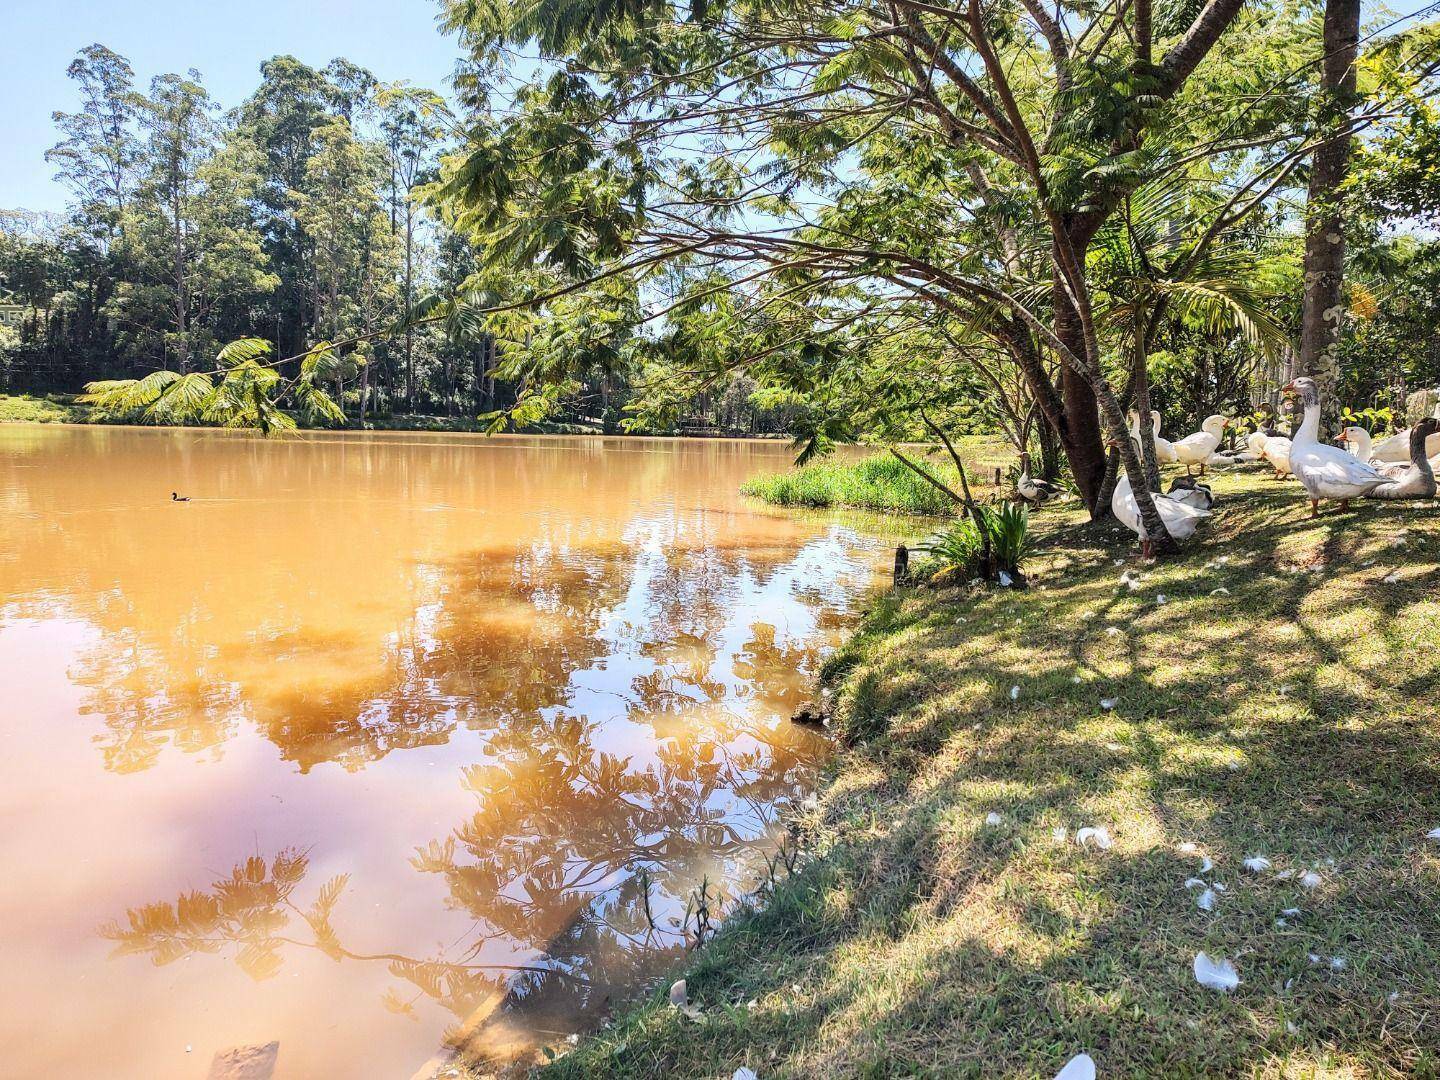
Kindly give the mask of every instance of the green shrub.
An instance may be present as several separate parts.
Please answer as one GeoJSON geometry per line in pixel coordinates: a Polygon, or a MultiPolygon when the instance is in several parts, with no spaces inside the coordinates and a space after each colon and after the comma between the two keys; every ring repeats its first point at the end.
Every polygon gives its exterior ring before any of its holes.
{"type": "Polygon", "coordinates": [[[914,549],[929,556],[926,564],[916,569],[914,576],[937,586],[959,584],[977,578],[992,578],[1003,571],[1016,581],[1023,581],[1023,562],[1032,542],[1028,529],[1028,508],[1020,504],[1001,503],[996,506],[976,506],[977,518],[966,517],[932,536],[930,540],[914,549]],[[982,531],[990,538],[990,563],[986,565],[982,531]]]}

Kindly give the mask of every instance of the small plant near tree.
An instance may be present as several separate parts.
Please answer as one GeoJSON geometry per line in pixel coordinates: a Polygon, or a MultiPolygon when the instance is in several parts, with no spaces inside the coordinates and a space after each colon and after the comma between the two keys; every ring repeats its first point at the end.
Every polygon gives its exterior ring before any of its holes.
{"type": "Polygon", "coordinates": [[[1002,503],[995,506],[975,506],[973,512],[913,549],[933,557],[927,580],[933,588],[960,584],[977,578],[1024,586],[1023,561],[1031,545],[1028,508],[1018,504],[1002,503]]]}

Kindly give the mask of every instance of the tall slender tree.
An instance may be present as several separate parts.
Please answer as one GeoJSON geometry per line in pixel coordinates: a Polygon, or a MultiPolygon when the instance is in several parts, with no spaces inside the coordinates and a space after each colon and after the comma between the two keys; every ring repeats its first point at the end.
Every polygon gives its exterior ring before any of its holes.
{"type": "Polygon", "coordinates": [[[64,138],[45,155],[59,169],[58,177],[74,194],[81,214],[107,243],[114,242],[123,225],[121,221],[133,189],[140,150],[135,128],[140,99],[134,91],[134,74],[129,61],[102,45],[93,44],[82,49],[67,71],[78,84],[83,102],[78,113],[55,112],[52,119],[64,138]]]}
{"type": "Polygon", "coordinates": [[[1353,138],[1350,128],[1351,113],[1358,99],[1356,66],[1361,10],[1360,0],[1326,0],[1323,20],[1321,73],[1317,121],[1320,132],[1328,136],[1316,147],[1312,159],[1308,187],[1304,256],[1304,287],[1299,360],[1302,371],[1316,379],[1331,409],[1336,409],[1334,391],[1338,377],[1338,350],[1345,307],[1343,294],[1346,245],[1345,216],[1341,202],[1341,188],[1347,176],[1353,138]]]}

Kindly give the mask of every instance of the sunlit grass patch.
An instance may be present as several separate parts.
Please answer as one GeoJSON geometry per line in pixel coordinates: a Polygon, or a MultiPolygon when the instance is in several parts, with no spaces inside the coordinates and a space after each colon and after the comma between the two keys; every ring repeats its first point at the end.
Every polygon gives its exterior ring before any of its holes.
{"type": "Polygon", "coordinates": [[[48,397],[39,397],[28,395],[0,395],[0,423],[51,423],[82,422],[89,413],[88,409],[48,397]]]}

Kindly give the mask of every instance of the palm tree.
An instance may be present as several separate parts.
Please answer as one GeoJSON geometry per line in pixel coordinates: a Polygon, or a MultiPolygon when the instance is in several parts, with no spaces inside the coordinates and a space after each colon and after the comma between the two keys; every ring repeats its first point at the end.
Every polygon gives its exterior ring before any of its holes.
{"type": "MultiPolygon", "coordinates": [[[[1141,434],[1150,430],[1149,355],[1158,333],[1167,320],[1192,326],[1210,335],[1234,333],[1264,356],[1289,346],[1288,335],[1267,310],[1275,291],[1267,286],[1266,259],[1245,243],[1220,239],[1224,230],[1213,228],[1215,214],[1223,211],[1210,197],[1178,179],[1165,179],[1136,190],[1092,247],[1103,323],[1120,334],[1130,371],[1128,392],[1138,414],[1141,434]]],[[[1159,488],[1159,470],[1153,440],[1141,437],[1141,449],[1146,475],[1153,489],[1159,488]]]]}

